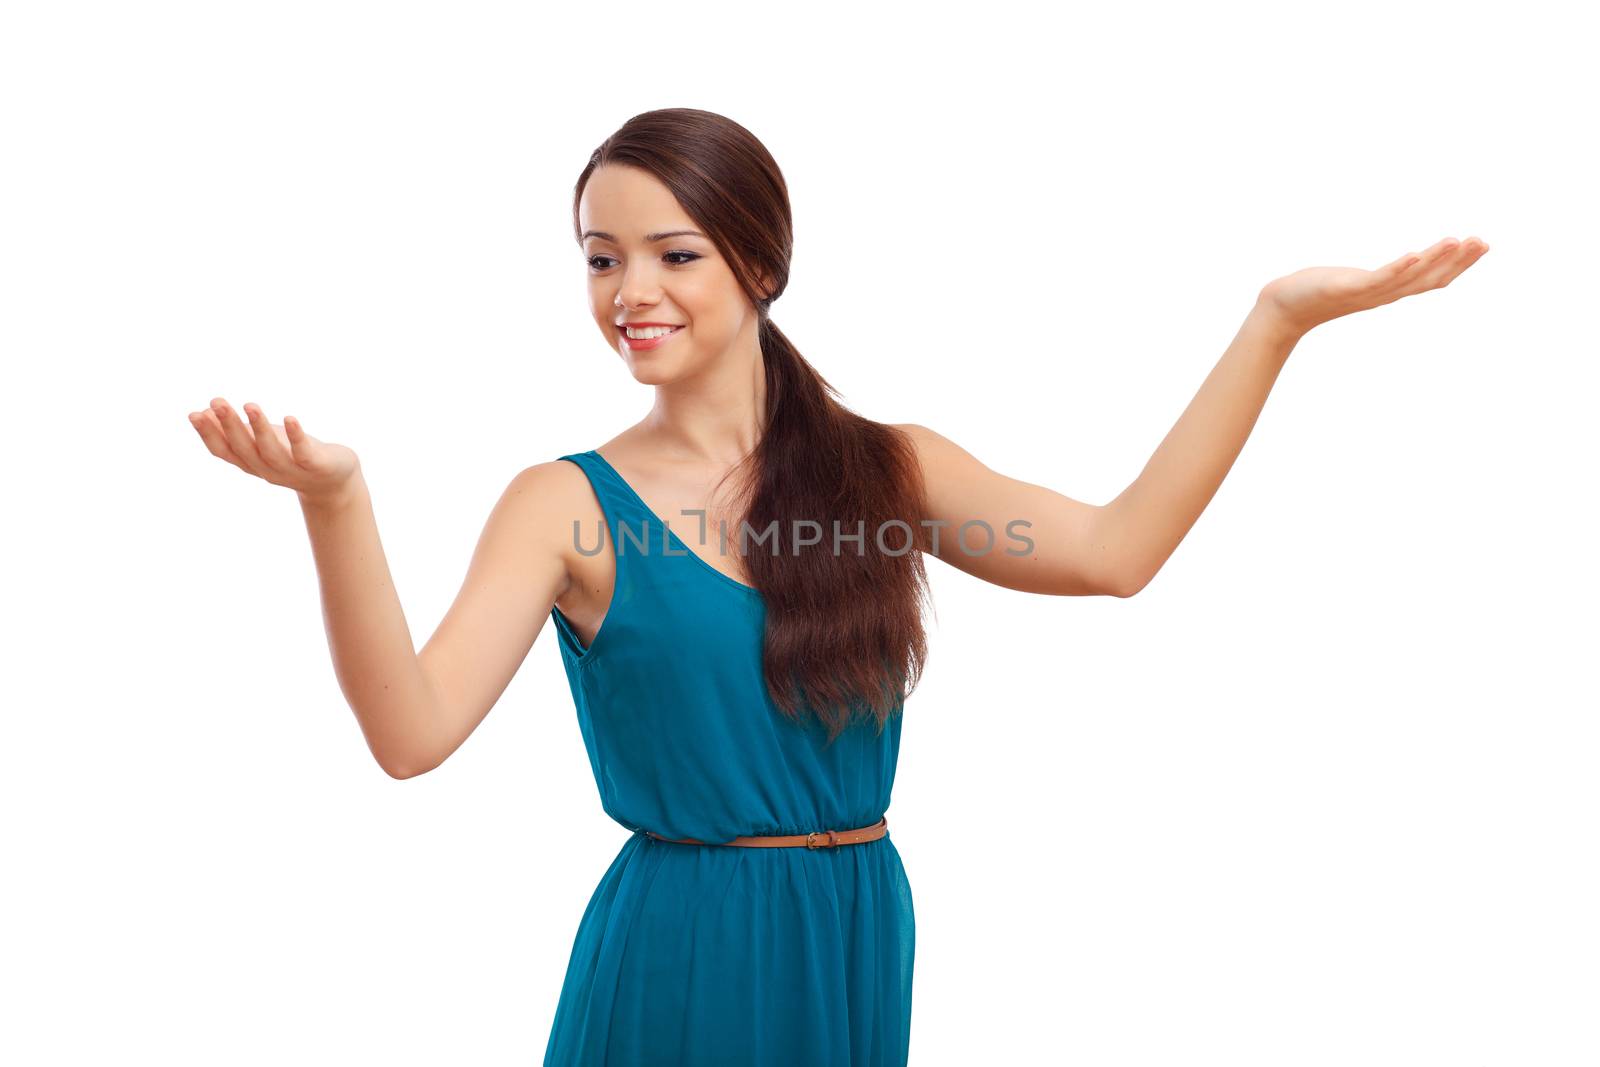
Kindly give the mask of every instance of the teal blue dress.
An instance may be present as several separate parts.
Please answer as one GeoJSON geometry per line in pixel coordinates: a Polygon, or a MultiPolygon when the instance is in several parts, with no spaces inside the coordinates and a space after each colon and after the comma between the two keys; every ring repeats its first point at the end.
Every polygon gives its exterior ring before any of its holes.
{"type": "MultiPolygon", "coordinates": [[[[720,843],[742,835],[785,835],[869,826],[886,815],[896,768],[902,708],[879,730],[875,718],[862,716],[831,743],[814,714],[797,723],[778,711],[766,689],[760,660],[766,605],[759,591],[728,576],[691,550],[596,451],[559,456],[583,468],[604,512],[617,570],[611,606],[587,649],[558,607],[551,613],[603,811],[630,833],[601,878],[579,922],[545,1053],[544,1067],[700,1067],[772,1065],[803,1067],[899,1067],[907,1063],[914,950],[914,915],[908,879],[891,837],[833,848],[753,847],[656,841],[644,832],[720,843]]],[[[578,538],[584,552],[597,546],[597,528],[578,538]]],[[[691,515],[676,525],[699,529],[691,515]]],[[[714,533],[702,550],[718,551],[714,533]]]]}

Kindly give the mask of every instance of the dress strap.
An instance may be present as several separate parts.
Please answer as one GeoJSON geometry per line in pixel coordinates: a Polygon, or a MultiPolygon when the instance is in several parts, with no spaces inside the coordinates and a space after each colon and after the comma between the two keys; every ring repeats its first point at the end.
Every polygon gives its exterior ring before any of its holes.
{"type": "MultiPolygon", "coordinates": [[[[594,449],[585,452],[566,454],[556,458],[573,462],[585,472],[605,515],[612,553],[633,557],[659,553],[663,532],[658,521],[627,484],[594,449]]],[[[592,539],[593,531],[584,531],[585,541],[592,539]]]]}

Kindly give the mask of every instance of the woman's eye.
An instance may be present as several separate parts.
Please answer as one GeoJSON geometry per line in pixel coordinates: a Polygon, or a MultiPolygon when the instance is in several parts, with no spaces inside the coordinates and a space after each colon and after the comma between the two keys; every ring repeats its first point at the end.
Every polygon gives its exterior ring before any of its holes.
{"type": "MultiPolygon", "coordinates": [[[[702,257],[698,254],[686,251],[673,251],[664,254],[663,258],[668,260],[671,265],[682,266],[702,257]]],[[[608,264],[614,262],[613,257],[602,255],[588,257],[587,262],[591,269],[597,271],[602,271],[609,269],[608,264]]]]}

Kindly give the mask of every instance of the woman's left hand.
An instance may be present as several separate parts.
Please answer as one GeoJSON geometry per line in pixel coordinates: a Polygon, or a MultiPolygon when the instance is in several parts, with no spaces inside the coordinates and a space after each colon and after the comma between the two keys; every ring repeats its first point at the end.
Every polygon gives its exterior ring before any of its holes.
{"type": "Polygon", "coordinates": [[[1376,270],[1342,267],[1310,267],[1267,283],[1258,296],[1258,305],[1280,319],[1290,329],[1300,334],[1335,318],[1387,304],[1407,296],[1445,286],[1487,252],[1489,246],[1477,237],[1470,237],[1463,243],[1447,237],[1425,251],[1407,254],[1376,270]]]}

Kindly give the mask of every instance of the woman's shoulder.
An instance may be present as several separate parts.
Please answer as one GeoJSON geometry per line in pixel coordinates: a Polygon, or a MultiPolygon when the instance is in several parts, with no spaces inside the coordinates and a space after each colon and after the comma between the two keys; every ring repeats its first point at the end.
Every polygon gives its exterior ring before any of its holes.
{"type": "Polygon", "coordinates": [[[924,425],[911,423],[891,424],[886,425],[905,434],[915,447],[917,458],[925,474],[947,474],[953,471],[968,469],[979,461],[970,452],[946,436],[924,425]]]}
{"type": "MultiPolygon", "coordinates": [[[[577,463],[557,457],[529,465],[517,471],[509,481],[496,508],[536,542],[552,546],[564,546],[570,539],[574,521],[587,523],[599,514],[599,506],[587,472],[577,463]]],[[[563,454],[576,455],[588,450],[563,454]]]]}

